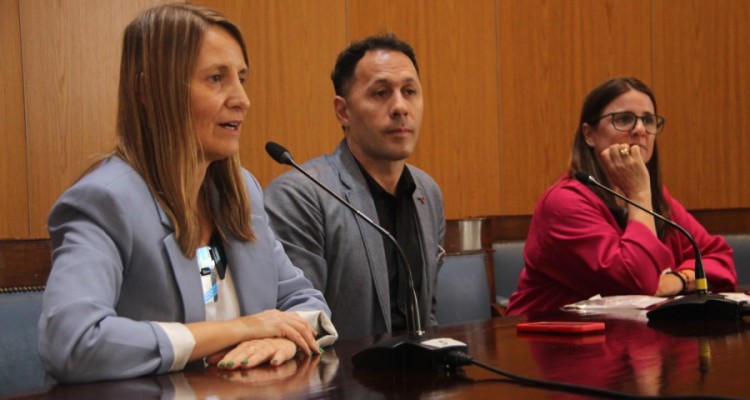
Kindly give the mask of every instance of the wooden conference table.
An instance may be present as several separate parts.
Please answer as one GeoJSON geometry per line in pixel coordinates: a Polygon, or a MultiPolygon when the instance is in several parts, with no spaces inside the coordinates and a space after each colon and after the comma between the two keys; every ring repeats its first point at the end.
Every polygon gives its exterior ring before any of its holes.
{"type": "MultiPolygon", "coordinates": [[[[750,321],[699,323],[670,323],[663,326],[648,326],[644,312],[630,311],[585,315],[572,312],[559,311],[520,317],[508,317],[441,327],[433,333],[463,341],[469,345],[468,353],[478,360],[499,369],[532,378],[580,384],[639,395],[682,395],[750,397],[750,380],[746,371],[750,363],[750,321]],[[521,321],[570,320],[605,321],[606,327],[604,334],[577,335],[517,333],[515,325],[521,321]]],[[[261,367],[243,372],[224,372],[211,368],[120,381],[74,385],[59,385],[17,395],[11,398],[77,399],[142,399],[196,398],[201,399],[335,398],[352,399],[385,398],[498,398],[521,399],[580,398],[586,396],[524,385],[476,366],[465,366],[450,374],[407,371],[365,371],[352,367],[351,355],[383,337],[362,339],[341,341],[318,357],[296,359],[277,368],[261,367]]]]}

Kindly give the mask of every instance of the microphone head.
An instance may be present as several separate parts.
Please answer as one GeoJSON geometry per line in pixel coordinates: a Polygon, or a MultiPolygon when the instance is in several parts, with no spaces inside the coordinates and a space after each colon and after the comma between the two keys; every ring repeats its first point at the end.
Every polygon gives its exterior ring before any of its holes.
{"type": "Polygon", "coordinates": [[[281,164],[293,165],[292,158],[288,150],[279,144],[272,141],[266,142],[265,148],[268,154],[277,162],[281,164]]]}
{"type": "Polygon", "coordinates": [[[581,171],[577,171],[575,174],[575,178],[582,183],[586,185],[589,185],[593,183],[593,179],[590,175],[586,173],[581,171]]]}

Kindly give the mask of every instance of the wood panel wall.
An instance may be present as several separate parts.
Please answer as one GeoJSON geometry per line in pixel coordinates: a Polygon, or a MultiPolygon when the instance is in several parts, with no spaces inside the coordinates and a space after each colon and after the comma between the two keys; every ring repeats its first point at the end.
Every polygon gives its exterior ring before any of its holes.
{"type": "Polygon", "coordinates": [[[22,63],[26,121],[26,131],[10,133],[24,139],[27,144],[28,167],[23,169],[28,187],[29,237],[36,238],[47,236],[46,221],[50,208],[57,198],[97,156],[111,150],[113,144],[122,33],[125,27],[140,10],[166,0],[120,0],[103,2],[96,0],[58,1],[38,0],[25,0],[19,2],[23,56],[22,63]]]}
{"type": "Polygon", "coordinates": [[[660,97],[659,111],[667,117],[667,125],[660,144],[673,151],[664,152],[663,174],[673,194],[689,208],[713,208],[718,209],[748,207],[750,200],[750,76],[748,69],[750,61],[750,2],[730,0],[702,1],[656,0],[653,9],[654,20],[661,22],[654,25],[653,51],[654,57],[654,89],[660,97]]]}
{"type": "Polygon", "coordinates": [[[242,132],[241,155],[244,165],[256,175],[264,186],[273,178],[286,171],[289,167],[276,164],[267,154],[264,148],[267,141],[275,141],[287,147],[296,161],[301,162],[333,150],[344,135],[334,116],[333,107],[334,92],[329,77],[336,56],[347,44],[345,30],[345,0],[257,0],[245,1],[223,0],[204,0],[195,2],[221,10],[242,28],[250,56],[250,76],[246,87],[251,103],[242,132]]]}
{"type": "MultiPolygon", "coordinates": [[[[287,168],[273,163],[262,148],[269,139],[286,145],[299,162],[331,151],[342,136],[332,109],[333,92],[329,76],[338,52],[351,41],[373,33],[391,31],[413,44],[418,56],[425,93],[425,116],[419,148],[410,161],[433,175],[443,189],[448,218],[490,215],[529,217],[541,192],[565,170],[581,102],[590,89],[611,75],[636,75],[654,88],[668,126],[659,140],[667,186],[690,209],[744,210],[741,216],[750,216],[750,161],[750,114],[746,111],[750,93],[750,79],[743,68],[750,60],[750,2],[739,0],[477,0],[469,2],[458,0],[202,0],[198,2],[222,10],[241,26],[248,40],[252,73],[246,87],[252,103],[243,135],[241,154],[244,163],[264,185],[287,168]]],[[[118,65],[122,30],[137,12],[161,0],[74,1],[0,0],[0,118],[0,185],[0,238],[46,238],[46,217],[53,202],[96,155],[108,151],[113,143],[118,65]]]]}
{"type": "Polygon", "coordinates": [[[500,21],[500,51],[499,70],[500,78],[501,126],[500,135],[502,142],[499,152],[501,188],[500,214],[509,215],[528,214],[544,188],[550,185],[566,171],[583,99],[590,90],[610,77],[628,75],[637,76],[647,84],[652,84],[650,0],[601,1],[597,0],[557,1],[535,0],[521,1],[501,0],[500,21]]]}
{"type": "Polygon", "coordinates": [[[27,169],[24,110],[23,76],[21,58],[21,42],[18,4],[17,0],[0,0],[0,165],[0,238],[21,238],[29,236],[29,207],[27,179],[27,169]]]}

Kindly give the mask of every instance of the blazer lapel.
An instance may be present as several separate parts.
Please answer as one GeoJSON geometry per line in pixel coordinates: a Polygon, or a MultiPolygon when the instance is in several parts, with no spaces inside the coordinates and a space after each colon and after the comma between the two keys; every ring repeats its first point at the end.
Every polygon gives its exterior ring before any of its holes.
{"type": "Polygon", "coordinates": [[[436,257],[437,248],[432,253],[429,249],[425,249],[425,232],[436,232],[437,228],[432,225],[432,219],[429,213],[429,209],[425,192],[419,182],[415,179],[417,186],[413,196],[418,219],[418,231],[420,248],[424,265],[423,272],[421,276],[419,299],[420,309],[420,313],[423,323],[428,320],[428,313],[432,306],[431,301],[428,295],[430,284],[433,278],[431,275],[432,268],[429,267],[436,257]]]}
{"type": "MultiPolygon", "coordinates": [[[[386,326],[390,332],[391,323],[390,308],[390,295],[388,277],[388,271],[383,240],[385,240],[379,232],[365,221],[355,215],[355,219],[367,253],[368,265],[375,287],[377,298],[386,326]]],[[[341,153],[339,160],[342,165],[337,166],[343,186],[348,189],[342,194],[353,206],[361,211],[376,223],[379,223],[376,209],[364,177],[361,172],[346,144],[343,140],[338,149],[341,153]]]]}
{"type": "Polygon", "coordinates": [[[163,242],[178,289],[180,298],[182,300],[185,323],[205,320],[205,306],[202,300],[202,286],[200,281],[200,277],[195,259],[188,259],[183,253],[174,235],[173,228],[171,222],[162,208],[157,204],[160,217],[162,224],[169,228],[172,232],[163,239],[163,242]]]}

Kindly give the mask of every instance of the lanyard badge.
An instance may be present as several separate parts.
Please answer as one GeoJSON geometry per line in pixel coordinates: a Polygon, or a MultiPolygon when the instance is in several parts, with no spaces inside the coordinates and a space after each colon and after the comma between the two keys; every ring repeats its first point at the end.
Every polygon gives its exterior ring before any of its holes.
{"type": "Polygon", "coordinates": [[[210,252],[210,247],[202,247],[197,249],[196,256],[198,267],[201,277],[204,303],[209,304],[218,301],[217,271],[216,270],[215,264],[210,252]]]}

